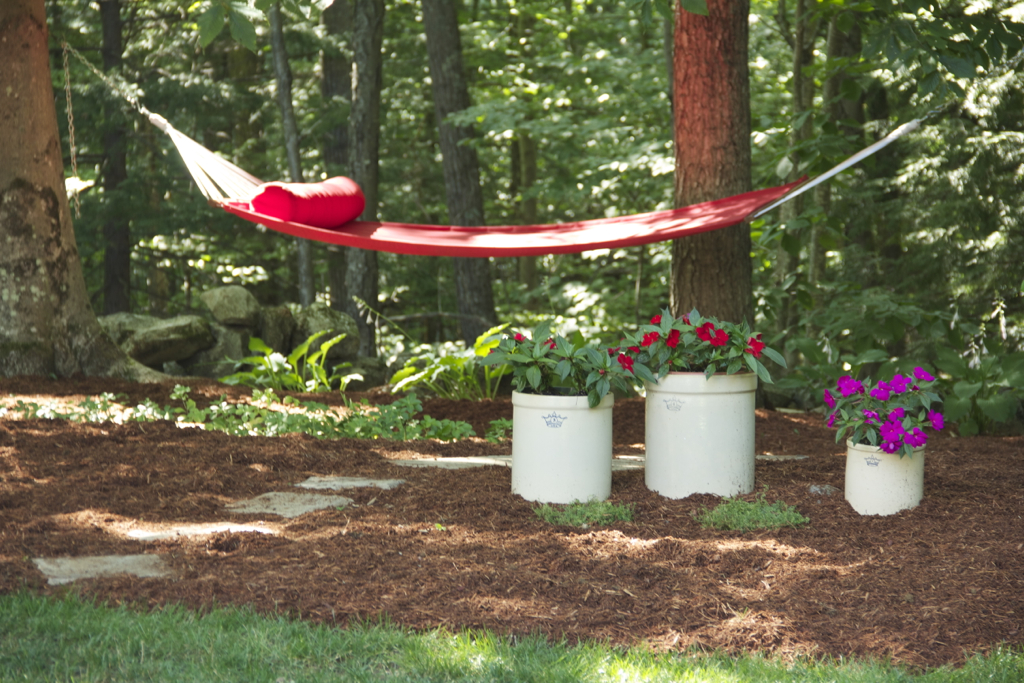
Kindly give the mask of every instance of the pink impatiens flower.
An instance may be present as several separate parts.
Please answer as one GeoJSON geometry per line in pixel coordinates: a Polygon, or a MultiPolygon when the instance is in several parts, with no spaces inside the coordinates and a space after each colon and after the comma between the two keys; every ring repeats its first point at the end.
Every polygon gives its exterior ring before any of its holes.
{"type": "Polygon", "coordinates": [[[927,436],[920,428],[915,427],[912,431],[904,436],[904,441],[913,448],[918,448],[924,446],[927,440],[927,436]]]}
{"type": "Polygon", "coordinates": [[[836,404],[835,398],[831,394],[828,390],[824,391],[823,399],[825,403],[830,409],[835,408],[836,404]]]}
{"type": "Polygon", "coordinates": [[[935,411],[929,411],[928,415],[932,428],[939,430],[943,429],[944,425],[944,420],[943,415],[935,411]]]}
{"type": "Polygon", "coordinates": [[[914,377],[921,381],[925,381],[930,382],[936,379],[921,367],[914,368],[914,377]]]}
{"type": "Polygon", "coordinates": [[[888,401],[891,395],[891,388],[888,382],[880,381],[875,389],[871,390],[870,395],[874,398],[881,401],[888,401]]]}
{"type": "Polygon", "coordinates": [[[911,378],[896,374],[889,383],[891,390],[897,394],[905,392],[907,388],[912,382],[911,378]]]}
{"type": "Polygon", "coordinates": [[[900,450],[901,447],[899,442],[895,441],[883,441],[879,446],[882,451],[890,454],[895,453],[900,450]]]}
{"type": "Polygon", "coordinates": [[[844,398],[854,394],[863,392],[864,390],[863,384],[852,377],[847,375],[840,378],[837,382],[837,386],[844,398]]]}

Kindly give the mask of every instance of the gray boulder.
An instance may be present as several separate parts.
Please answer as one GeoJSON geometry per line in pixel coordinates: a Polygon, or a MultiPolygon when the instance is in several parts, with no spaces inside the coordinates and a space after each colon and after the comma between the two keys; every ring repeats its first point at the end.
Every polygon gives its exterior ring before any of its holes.
{"type": "Polygon", "coordinates": [[[122,345],[134,334],[140,329],[151,326],[161,319],[152,316],[123,312],[97,317],[101,327],[117,345],[122,345]]]}
{"type": "Polygon", "coordinates": [[[200,295],[200,299],[208,308],[216,321],[224,325],[235,326],[244,326],[254,330],[259,326],[261,309],[257,300],[250,292],[240,285],[232,285],[211,289],[200,295]]]}
{"type": "Polygon", "coordinates": [[[310,348],[310,353],[320,348],[321,344],[339,334],[346,334],[345,338],[331,348],[327,355],[328,361],[338,362],[355,360],[358,354],[359,340],[359,332],[355,321],[351,316],[333,309],[323,302],[315,302],[295,315],[296,328],[292,335],[291,347],[294,348],[305,342],[312,335],[321,331],[326,332],[310,348]]]}
{"type": "Polygon", "coordinates": [[[341,374],[362,374],[363,380],[352,380],[348,385],[345,391],[362,392],[387,384],[391,374],[385,361],[381,358],[360,356],[352,362],[352,367],[341,371],[341,374]]]}
{"type": "Polygon", "coordinates": [[[274,350],[287,356],[291,350],[291,341],[296,328],[296,320],[288,306],[266,307],[261,310],[258,332],[257,336],[268,346],[274,350]]]}
{"type": "Polygon", "coordinates": [[[124,339],[120,344],[121,348],[132,358],[147,366],[158,367],[167,362],[184,360],[198,352],[214,345],[215,341],[208,321],[196,315],[186,315],[164,320],[152,318],[147,321],[143,321],[132,331],[123,330],[124,339]]]}
{"type": "Polygon", "coordinates": [[[249,355],[248,344],[250,336],[248,328],[240,326],[231,326],[214,323],[210,326],[215,340],[215,345],[179,362],[187,375],[219,379],[235,372],[236,362],[249,355]]]}

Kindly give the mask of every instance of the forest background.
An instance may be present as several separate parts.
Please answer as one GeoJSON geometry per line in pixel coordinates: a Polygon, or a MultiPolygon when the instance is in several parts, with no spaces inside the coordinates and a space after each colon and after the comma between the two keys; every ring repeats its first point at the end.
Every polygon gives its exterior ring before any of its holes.
{"type": "MultiPolygon", "coordinates": [[[[1024,5],[1004,2],[754,2],[749,21],[753,185],[759,189],[821,172],[910,119],[925,118],[925,125],[800,200],[750,223],[756,327],[789,357],[792,370],[777,383],[794,405],[814,406],[826,381],[841,373],[882,375],[908,363],[927,364],[946,377],[947,408],[965,434],[1019,421],[1024,388],[1015,380],[1024,355],[1024,80],[1019,69],[1024,5]]],[[[85,185],[74,224],[90,298],[97,313],[124,311],[172,315],[199,308],[198,294],[214,285],[243,284],[266,306],[302,300],[296,241],[246,224],[206,205],[167,139],[125,103],[126,92],[187,134],[265,180],[295,178],[268,22],[244,3],[105,0],[86,4],[47,0],[53,82],[69,176],[73,168],[85,185]],[[65,66],[62,39],[120,86],[116,92],[73,56],[65,66]]],[[[473,128],[467,144],[478,154],[486,224],[547,223],[653,211],[673,207],[672,16],[650,2],[474,0],[455,4],[471,106],[449,121],[473,128]]],[[[609,342],[669,304],[671,244],[528,259],[492,258],[487,266],[497,320],[526,327],[544,318],[609,342]]],[[[421,3],[383,1],[378,213],[381,220],[445,224],[450,220],[421,3]]],[[[354,56],[352,6],[336,3],[284,2],[279,8],[297,136],[299,174],[307,181],[351,173],[351,64],[354,56]]],[[[370,307],[380,353],[389,358],[424,342],[456,353],[461,336],[452,259],[378,254],[378,293],[370,307]]],[[[312,244],[311,281],[315,298],[346,308],[346,252],[312,244]]]]}

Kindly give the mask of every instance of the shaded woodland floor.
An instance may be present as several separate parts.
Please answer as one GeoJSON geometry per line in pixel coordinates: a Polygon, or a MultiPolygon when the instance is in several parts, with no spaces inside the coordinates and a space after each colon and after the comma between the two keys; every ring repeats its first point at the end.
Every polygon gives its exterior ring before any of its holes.
{"type": "MultiPolygon", "coordinates": [[[[510,470],[501,466],[456,470],[400,467],[393,460],[432,456],[508,454],[511,447],[474,439],[457,443],[318,440],[308,436],[234,437],[168,423],[90,424],[37,420],[0,419],[0,590],[60,594],[69,588],[48,585],[30,558],[149,553],[165,554],[176,574],[168,580],[123,576],[79,581],[73,589],[98,600],[151,607],[177,602],[197,609],[232,604],[332,625],[387,615],[395,623],[416,628],[484,628],[506,634],[542,633],[567,640],[594,639],[671,651],[689,648],[760,651],[781,656],[877,656],[918,667],[954,663],[1000,644],[1024,645],[1024,437],[932,437],[926,453],[925,499],[918,508],[889,517],[860,517],[842,498],[845,454],[818,415],[757,412],[757,453],[807,456],[805,460],[757,463],[757,491],[797,507],[811,522],[803,528],[743,534],[702,529],[692,514],[720,502],[712,495],[671,501],[645,489],[642,471],[620,472],[613,476],[612,501],[634,505],[635,521],[590,530],[550,526],[532,512],[534,505],[510,493],[510,470]],[[356,504],[286,519],[272,515],[230,514],[225,504],[290,487],[314,474],[405,479],[396,489],[361,488],[344,492],[356,504]],[[275,534],[241,533],[141,542],[127,536],[135,527],[223,521],[263,525],[275,534]],[[810,492],[812,484],[838,487],[830,497],[810,492]]],[[[137,385],[102,379],[0,378],[0,403],[81,399],[107,392],[125,395],[132,407],[147,397],[167,406],[172,385],[137,385]]],[[[467,420],[482,435],[492,419],[513,416],[509,399],[476,402],[430,399],[423,406],[432,417],[467,420]]],[[[643,400],[628,399],[615,403],[615,453],[643,453],[643,400]]],[[[190,385],[198,402],[249,392],[208,382],[190,385]]],[[[315,395],[316,401],[340,403],[340,396],[315,395]]]]}

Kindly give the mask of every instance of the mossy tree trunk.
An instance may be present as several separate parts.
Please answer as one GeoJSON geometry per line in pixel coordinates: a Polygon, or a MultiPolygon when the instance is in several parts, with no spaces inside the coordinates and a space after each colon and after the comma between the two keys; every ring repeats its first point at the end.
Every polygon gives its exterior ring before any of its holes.
{"type": "Polygon", "coordinates": [[[50,75],[47,29],[44,0],[6,0],[0,4],[0,88],[0,210],[0,376],[26,374],[67,376],[72,374],[113,375],[137,379],[154,379],[158,374],[128,359],[101,329],[89,302],[65,193],[61,147],[50,75]]]}

